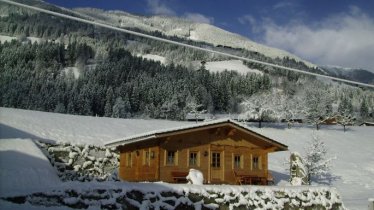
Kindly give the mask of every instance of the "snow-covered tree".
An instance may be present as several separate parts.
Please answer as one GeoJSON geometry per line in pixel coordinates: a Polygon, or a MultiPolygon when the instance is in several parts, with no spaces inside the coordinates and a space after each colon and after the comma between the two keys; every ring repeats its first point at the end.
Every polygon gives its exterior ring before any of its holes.
{"type": "Polygon", "coordinates": [[[331,117],[332,115],[332,104],[331,99],[328,92],[326,90],[320,89],[310,89],[310,88],[305,91],[305,100],[307,107],[306,113],[307,121],[315,125],[317,130],[319,129],[319,125],[327,119],[331,117]]]}
{"type": "Polygon", "coordinates": [[[282,100],[280,99],[281,95],[274,91],[270,92],[267,92],[262,94],[258,94],[254,95],[247,100],[242,103],[242,112],[239,116],[240,120],[256,120],[259,122],[259,126],[261,129],[261,123],[265,121],[275,120],[276,119],[280,118],[280,114],[279,110],[280,104],[282,100]]]}
{"type": "Polygon", "coordinates": [[[195,119],[197,124],[199,117],[203,114],[207,112],[207,110],[203,109],[203,105],[201,104],[197,104],[195,100],[191,100],[187,105],[187,109],[189,113],[193,114],[193,115],[195,119]]]}
{"type": "Polygon", "coordinates": [[[351,125],[354,123],[355,119],[352,115],[353,111],[353,107],[351,102],[347,97],[343,97],[340,102],[338,108],[338,113],[336,117],[337,123],[343,126],[344,130],[344,132],[346,131],[346,127],[347,125],[351,125]]]}
{"type": "Polygon", "coordinates": [[[284,121],[288,123],[287,124],[288,128],[291,128],[291,125],[295,122],[293,121],[297,118],[303,117],[305,115],[304,104],[300,97],[298,96],[294,96],[292,97],[284,97],[284,99],[281,104],[279,112],[281,112],[281,116],[284,121]]]}
{"type": "Polygon", "coordinates": [[[313,133],[312,138],[312,139],[308,144],[308,146],[304,148],[305,150],[304,162],[310,183],[312,178],[319,179],[319,178],[323,178],[330,174],[331,164],[332,160],[336,158],[330,157],[328,155],[328,151],[324,142],[320,139],[316,133],[313,133]]]}
{"type": "Polygon", "coordinates": [[[351,125],[354,124],[355,120],[355,118],[350,114],[341,114],[343,115],[339,115],[336,117],[337,123],[343,126],[344,132],[346,131],[346,127],[347,125],[351,125]]]}

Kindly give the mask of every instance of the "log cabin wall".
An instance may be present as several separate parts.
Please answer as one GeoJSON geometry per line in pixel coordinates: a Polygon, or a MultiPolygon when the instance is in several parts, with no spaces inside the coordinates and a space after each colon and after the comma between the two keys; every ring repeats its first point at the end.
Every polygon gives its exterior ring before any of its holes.
{"type": "Polygon", "coordinates": [[[263,177],[267,177],[267,156],[268,152],[264,150],[260,140],[253,136],[228,126],[199,130],[192,132],[182,132],[150,141],[146,141],[120,147],[120,176],[123,180],[132,181],[157,181],[174,182],[171,172],[188,172],[190,168],[198,169],[204,174],[204,180],[208,183],[222,183],[235,184],[234,170],[244,173],[263,177]],[[213,166],[213,156],[221,162],[213,166]],[[195,161],[191,160],[190,156],[195,157],[195,161]]]}
{"type": "Polygon", "coordinates": [[[143,145],[131,145],[124,147],[120,147],[120,156],[119,175],[122,180],[131,181],[156,181],[160,180],[159,173],[159,147],[156,142],[148,142],[143,145]]]}

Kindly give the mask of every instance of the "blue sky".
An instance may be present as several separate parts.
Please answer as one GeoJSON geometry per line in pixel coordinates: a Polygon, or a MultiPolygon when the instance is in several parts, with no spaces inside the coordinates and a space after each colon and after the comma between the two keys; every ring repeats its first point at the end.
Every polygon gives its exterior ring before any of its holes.
{"type": "Polygon", "coordinates": [[[324,65],[336,65],[357,68],[364,68],[374,71],[374,0],[358,0],[354,1],[344,0],[285,0],[281,1],[267,0],[150,0],[47,0],[47,2],[70,8],[75,7],[93,7],[108,10],[122,10],[132,13],[143,15],[164,15],[184,17],[199,22],[209,23],[229,31],[240,34],[260,43],[286,50],[312,62],[324,65]]]}

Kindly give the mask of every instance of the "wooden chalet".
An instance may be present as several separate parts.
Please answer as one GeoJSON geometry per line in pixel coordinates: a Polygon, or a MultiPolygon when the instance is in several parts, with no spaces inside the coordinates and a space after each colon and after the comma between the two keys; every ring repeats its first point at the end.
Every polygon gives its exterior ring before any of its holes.
{"type": "Polygon", "coordinates": [[[361,126],[374,126],[374,122],[364,122],[359,125],[361,126]]]}
{"type": "Polygon", "coordinates": [[[128,181],[153,181],[176,182],[186,182],[185,178],[191,168],[199,170],[204,174],[204,183],[249,184],[266,184],[269,176],[268,167],[268,153],[287,150],[287,146],[253,131],[243,125],[232,120],[225,119],[190,125],[147,133],[113,141],[106,144],[109,147],[116,147],[120,152],[119,174],[121,179],[128,181]]]}

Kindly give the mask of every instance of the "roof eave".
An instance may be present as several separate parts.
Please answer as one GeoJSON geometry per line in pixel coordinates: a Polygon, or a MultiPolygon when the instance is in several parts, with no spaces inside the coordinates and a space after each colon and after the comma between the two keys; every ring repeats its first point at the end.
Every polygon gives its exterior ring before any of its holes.
{"type": "Polygon", "coordinates": [[[141,141],[153,139],[157,137],[156,135],[148,135],[150,136],[145,136],[132,139],[128,139],[124,140],[110,142],[104,145],[107,147],[113,148],[114,147],[122,146],[134,143],[141,141]]]}

